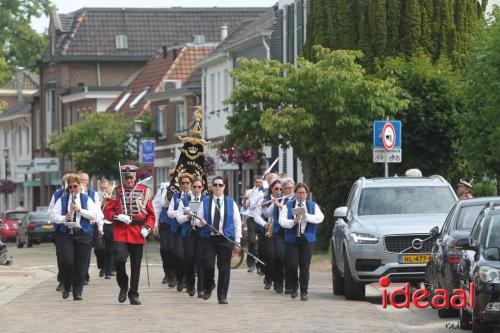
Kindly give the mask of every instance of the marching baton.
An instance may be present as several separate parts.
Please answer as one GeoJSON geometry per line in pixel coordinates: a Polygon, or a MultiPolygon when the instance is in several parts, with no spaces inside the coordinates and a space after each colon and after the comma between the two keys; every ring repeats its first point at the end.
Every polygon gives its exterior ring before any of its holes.
{"type": "Polygon", "coordinates": [[[151,229],[149,229],[147,234],[145,238],[144,236],[144,252],[146,263],[147,278],[148,284],[148,288],[150,288],[150,279],[149,266],[148,261],[147,244],[148,244],[147,237],[151,231],[151,229]]]}
{"type": "Polygon", "coordinates": [[[127,208],[125,200],[125,188],[124,186],[122,173],[121,168],[121,164],[119,161],[119,169],[120,179],[122,187],[122,194],[123,204],[123,208],[125,212],[125,215],[128,215],[127,208]]]}
{"type": "MultiPolygon", "coordinates": [[[[248,255],[255,259],[258,262],[265,266],[266,264],[261,260],[249,252],[241,246],[215,228],[211,225],[207,223],[203,224],[207,226],[208,226],[213,232],[221,236],[222,236],[229,241],[235,246],[246,253],[248,255]]],[[[191,212],[192,217],[193,217],[199,220],[200,221],[204,221],[199,217],[195,214],[188,208],[184,207],[184,212],[185,214],[191,212]]]]}

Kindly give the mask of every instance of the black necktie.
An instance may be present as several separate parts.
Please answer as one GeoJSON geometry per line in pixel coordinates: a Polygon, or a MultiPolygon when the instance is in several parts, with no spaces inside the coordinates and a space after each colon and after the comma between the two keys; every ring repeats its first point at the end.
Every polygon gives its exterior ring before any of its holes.
{"type": "Polygon", "coordinates": [[[219,226],[221,218],[220,210],[221,206],[220,200],[218,197],[216,200],[216,208],[214,214],[214,216],[213,225],[216,230],[219,230],[219,226]]]}
{"type": "MultiPolygon", "coordinates": [[[[74,194],[72,197],[72,205],[75,205],[76,204],[75,199],[76,201],[76,197],[74,194]]],[[[72,222],[76,222],[76,212],[73,212],[72,222]]]]}

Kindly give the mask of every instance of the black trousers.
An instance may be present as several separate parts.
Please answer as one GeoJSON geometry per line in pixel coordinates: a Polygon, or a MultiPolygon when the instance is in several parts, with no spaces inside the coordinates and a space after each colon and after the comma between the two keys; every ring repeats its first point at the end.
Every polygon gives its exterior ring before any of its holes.
{"type": "Polygon", "coordinates": [[[65,291],[69,291],[73,286],[73,291],[81,293],[83,289],[83,280],[87,261],[91,246],[92,236],[90,233],[82,233],[61,235],[61,246],[62,266],[63,268],[62,273],[62,277],[65,291]]]}
{"type": "Polygon", "coordinates": [[[227,240],[221,236],[211,236],[207,238],[200,237],[200,242],[203,249],[203,256],[202,258],[204,270],[204,284],[205,290],[207,290],[214,285],[215,267],[215,262],[217,258],[218,275],[217,292],[217,296],[219,300],[227,297],[230,279],[231,260],[233,245],[227,240]]]}
{"type": "Polygon", "coordinates": [[[133,244],[118,242],[114,242],[114,258],[115,262],[117,283],[121,289],[129,289],[128,295],[138,295],[138,289],[143,251],[143,244],[133,244]],[[130,289],[129,286],[129,278],[126,271],[126,263],[129,256],[130,256],[131,277],[130,280],[130,289]]]}
{"type": "Polygon", "coordinates": [[[63,267],[62,259],[63,239],[65,235],[64,235],[58,231],[56,231],[54,235],[54,242],[56,249],[57,266],[58,268],[57,281],[62,283],[63,281],[62,277],[63,267]]]}
{"type": "Polygon", "coordinates": [[[105,268],[105,248],[104,239],[103,239],[99,237],[98,228],[97,224],[95,224],[93,228],[93,241],[94,253],[96,257],[97,267],[100,270],[105,268]]]}
{"type": "Polygon", "coordinates": [[[184,277],[187,289],[193,289],[195,286],[195,270],[198,276],[197,284],[197,288],[199,292],[203,290],[203,267],[200,262],[199,258],[202,252],[200,248],[199,235],[197,231],[191,231],[187,236],[183,238],[184,256],[184,277]]]}
{"type": "Polygon", "coordinates": [[[282,233],[273,234],[272,243],[273,248],[272,257],[272,271],[273,281],[276,287],[277,286],[283,287],[283,283],[285,274],[285,248],[284,237],[282,233]]]}
{"type": "Polygon", "coordinates": [[[173,278],[174,274],[172,266],[172,247],[171,249],[172,237],[171,232],[169,224],[160,222],[159,225],[160,252],[161,256],[164,274],[168,278],[173,278]]]}
{"type": "MultiPolygon", "coordinates": [[[[257,223],[254,221],[253,217],[248,217],[247,220],[247,234],[248,252],[255,256],[256,254],[257,235],[256,234],[257,223]]],[[[246,262],[248,267],[255,267],[256,265],[255,259],[252,257],[247,255],[246,262]]]]}
{"type": "Polygon", "coordinates": [[[114,249],[114,224],[104,224],[103,228],[104,234],[104,239],[103,237],[104,245],[104,265],[105,275],[111,276],[113,271],[114,265],[113,255],[114,249]]]}
{"type": "Polygon", "coordinates": [[[300,281],[300,293],[308,293],[309,274],[309,270],[312,254],[312,243],[308,243],[304,236],[298,239],[293,243],[286,242],[285,244],[287,263],[287,275],[288,275],[292,290],[296,291],[300,281]],[[300,274],[298,278],[298,271],[300,268],[300,274]]]}
{"type": "Polygon", "coordinates": [[[266,264],[262,268],[264,273],[266,282],[272,282],[273,280],[272,271],[273,273],[273,239],[267,237],[263,234],[259,234],[258,245],[258,250],[259,258],[266,264]]]}
{"type": "Polygon", "coordinates": [[[176,232],[172,232],[172,239],[173,245],[172,243],[173,259],[173,269],[178,283],[182,283],[184,278],[184,252],[183,239],[180,227],[176,232]]]}

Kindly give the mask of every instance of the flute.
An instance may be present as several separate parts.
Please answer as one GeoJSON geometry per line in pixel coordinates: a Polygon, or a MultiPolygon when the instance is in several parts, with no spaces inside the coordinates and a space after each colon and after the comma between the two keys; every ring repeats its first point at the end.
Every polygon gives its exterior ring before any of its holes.
{"type": "Polygon", "coordinates": [[[258,207],[267,205],[271,203],[272,203],[273,200],[279,200],[287,198],[293,196],[293,194],[288,194],[290,195],[281,196],[283,197],[274,198],[271,200],[266,201],[259,204],[255,206],[250,207],[250,209],[254,209],[258,207]]]}

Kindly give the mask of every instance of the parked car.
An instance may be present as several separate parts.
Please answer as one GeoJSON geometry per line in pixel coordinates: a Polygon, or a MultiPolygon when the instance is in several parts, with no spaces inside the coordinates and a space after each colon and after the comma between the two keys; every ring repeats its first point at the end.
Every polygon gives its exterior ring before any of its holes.
{"type": "Polygon", "coordinates": [[[22,210],[8,210],[3,212],[0,224],[0,237],[2,241],[8,241],[16,239],[17,229],[17,223],[29,212],[22,210]]]}
{"type": "Polygon", "coordinates": [[[25,244],[29,247],[31,247],[35,244],[39,244],[42,242],[52,242],[54,238],[54,227],[50,220],[47,212],[32,212],[26,215],[23,220],[19,223],[17,236],[16,239],[16,243],[18,248],[22,248],[25,244]]]}
{"type": "Polygon", "coordinates": [[[381,276],[387,276],[394,282],[408,282],[416,284],[424,280],[425,270],[433,244],[433,236],[428,233],[432,227],[442,225],[451,207],[457,202],[457,198],[451,186],[440,175],[427,178],[419,177],[399,177],[369,179],[361,178],[355,182],[349,194],[346,206],[337,208],[334,213],[335,221],[332,238],[332,282],[334,295],[345,295],[345,299],[364,300],[366,284],[376,282],[381,276]]]}
{"type": "Polygon", "coordinates": [[[467,307],[460,310],[460,320],[461,328],[472,328],[474,333],[486,333],[493,332],[494,327],[500,327],[500,207],[496,207],[492,206],[484,209],[479,216],[472,230],[470,236],[457,240],[456,245],[460,247],[464,250],[464,254],[458,267],[460,287],[466,291],[467,299],[467,307]],[[474,289],[474,303],[471,305],[471,285],[471,281],[474,289]]]}
{"type": "MultiPolygon", "coordinates": [[[[457,268],[462,256],[462,252],[455,244],[457,240],[469,236],[471,231],[478,216],[485,207],[491,203],[500,205],[500,197],[485,197],[467,200],[462,200],[452,207],[440,232],[437,226],[430,231],[436,236],[436,240],[431,252],[431,260],[427,266],[424,284],[426,289],[432,293],[434,289],[440,288],[446,290],[451,296],[454,289],[460,288],[457,268]]],[[[438,315],[442,318],[458,315],[458,310],[451,307],[447,309],[438,309],[438,315]]]]}

